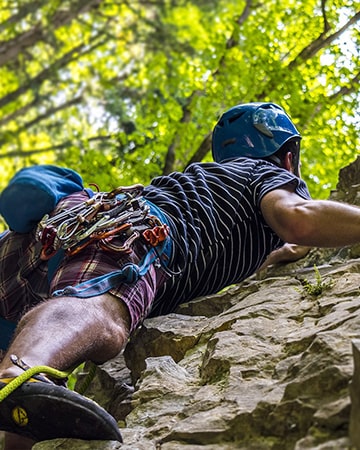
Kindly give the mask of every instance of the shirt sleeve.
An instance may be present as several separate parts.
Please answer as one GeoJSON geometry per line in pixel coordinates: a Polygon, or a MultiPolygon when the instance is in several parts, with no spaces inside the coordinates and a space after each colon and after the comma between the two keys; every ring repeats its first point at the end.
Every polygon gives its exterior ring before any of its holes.
{"type": "Polygon", "coordinates": [[[292,188],[295,193],[305,200],[310,200],[311,196],[308,190],[306,183],[301,179],[288,171],[265,161],[260,161],[254,172],[253,183],[255,184],[254,189],[256,193],[256,201],[259,208],[261,201],[266,194],[274,190],[288,187],[292,188]]]}

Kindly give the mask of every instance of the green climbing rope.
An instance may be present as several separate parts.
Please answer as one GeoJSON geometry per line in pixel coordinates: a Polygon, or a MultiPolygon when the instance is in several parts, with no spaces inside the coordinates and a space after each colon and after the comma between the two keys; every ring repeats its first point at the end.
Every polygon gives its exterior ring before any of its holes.
{"type": "MultiPolygon", "coordinates": [[[[24,383],[36,375],[45,374],[53,378],[62,379],[68,378],[71,373],[76,369],[74,367],[67,371],[61,371],[48,366],[42,365],[30,367],[22,360],[15,355],[11,355],[10,358],[13,363],[25,371],[24,372],[7,383],[0,391],[0,403],[11,394],[15,390],[24,383]]],[[[94,377],[96,372],[96,364],[90,361],[89,362],[90,366],[89,371],[77,392],[82,395],[85,393],[94,377]]]]}
{"type": "Polygon", "coordinates": [[[90,366],[89,371],[80,386],[77,390],[78,393],[82,395],[86,392],[94,377],[96,372],[97,367],[95,363],[91,362],[89,362],[90,366]]]}
{"type": "Polygon", "coordinates": [[[59,379],[67,378],[72,371],[72,370],[67,372],[58,370],[44,365],[35,366],[30,368],[26,370],[21,374],[9,382],[5,387],[0,390],[0,403],[11,394],[16,389],[35,375],[42,373],[46,374],[59,379]]]}

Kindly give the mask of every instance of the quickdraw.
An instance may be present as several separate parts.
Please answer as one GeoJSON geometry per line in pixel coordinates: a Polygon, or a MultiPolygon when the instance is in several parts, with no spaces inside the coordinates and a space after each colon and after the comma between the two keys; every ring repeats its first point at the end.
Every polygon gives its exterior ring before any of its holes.
{"type": "Polygon", "coordinates": [[[37,226],[37,239],[42,243],[42,250],[40,256],[41,260],[47,260],[54,256],[59,249],[65,250],[68,255],[76,254],[96,240],[99,246],[106,251],[130,253],[132,244],[141,237],[144,243],[151,247],[155,247],[165,240],[169,233],[168,225],[162,223],[157,217],[150,214],[150,209],[146,202],[141,195],[144,189],[142,185],[137,184],[129,187],[119,187],[110,192],[97,192],[88,200],[66,210],[61,210],[52,216],[46,214],[37,226]]]}

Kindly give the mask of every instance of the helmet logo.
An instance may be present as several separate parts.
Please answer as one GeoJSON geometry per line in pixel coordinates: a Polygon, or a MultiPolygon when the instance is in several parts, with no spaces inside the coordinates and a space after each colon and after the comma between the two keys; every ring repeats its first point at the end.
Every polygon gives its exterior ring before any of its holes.
{"type": "Polygon", "coordinates": [[[254,123],[253,126],[259,131],[266,136],[270,138],[273,138],[274,136],[272,132],[262,123],[254,123]]]}

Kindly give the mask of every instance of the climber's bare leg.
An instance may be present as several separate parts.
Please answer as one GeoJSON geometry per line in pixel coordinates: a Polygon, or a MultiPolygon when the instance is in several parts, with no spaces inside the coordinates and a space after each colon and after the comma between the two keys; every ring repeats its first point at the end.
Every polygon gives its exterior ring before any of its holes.
{"type": "MultiPolygon", "coordinates": [[[[29,366],[42,365],[47,365],[60,370],[67,370],[87,360],[91,360],[96,363],[102,363],[118,354],[126,344],[129,332],[130,318],[126,307],[121,301],[110,294],[104,294],[100,296],[84,299],[70,297],[54,298],[37,306],[26,314],[19,323],[14,339],[0,365],[0,377],[11,377],[19,374],[23,371],[11,363],[9,355],[14,354],[25,361],[29,366]]],[[[5,433],[5,445],[4,450],[27,450],[32,448],[34,441],[11,433],[5,433]]]]}
{"type": "Polygon", "coordinates": [[[13,354],[19,357],[29,366],[46,365],[61,370],[67,370],[87,360],[97,363],[102,363],[116,356],[123,348],[128,340],[130,320],[127,308],[123,302],[110,294],[106,293],[96,297],[86,298],[63,297],[53,298],[46,302],[40,304],[28,312],[20,321],[16,331],[15,337],[0,365],[0,377],[16,376],[23,371],[11,363],[9,355],[13,354]]]}

